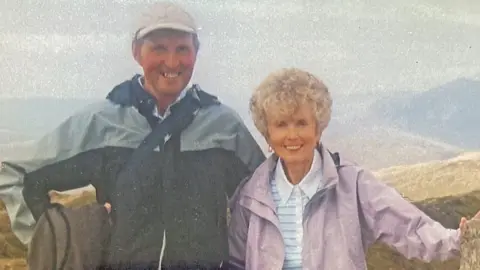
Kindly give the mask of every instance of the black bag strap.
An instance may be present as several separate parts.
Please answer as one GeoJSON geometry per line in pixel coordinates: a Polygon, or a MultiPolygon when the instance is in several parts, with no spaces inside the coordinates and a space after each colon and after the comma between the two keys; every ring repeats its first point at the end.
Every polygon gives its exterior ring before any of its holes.
{"type": "Polygon", "coordinates": [[[339,169],[340,165],[340,157],[338,152],[334,152],[334,153],[329,150],[328,151],[329,153],[334,162],[334,163],[337,168],[337,170],[339,169]]]}
{"type": "Polygon", "coordinates": [[[57,203],[51,203],[43,213],[46,219],[52,234],[51,236],[52,248],[52,259],[51,264],[52,270],[57,270],[57,269],[61,270],[65,269],[65,267],[71,247],[71,228],[68,219],[63,211],[63,206],[57,203]],[[57,252],[60,250],[57,250],[57,237],[55,229],[53,224],[54,224],[49,213],[50,209],[57,211],[65,223],[66,229],[66,245],[61,262],[60,261],[60,266],[57,267],[57,256],[58,258],[57,252]]]}
{"type": "MultiPolygon", "coordinates": [[[[117,176],[115,183],[115,191],[135,190],[135,188],[141,186],[140,180],[134,175],[136,170],[141,169],[145,160],[151,157],[151,155],[156,147],[158,152],[163,153],[166,141],[172,136],[177,136],[193,121],[196,112],[200,107],[200,102],[193,95],[190,90],[180,102],[171,107],[171,114],[162,121],[156,124],[151,131],[134,151],[127,162],[117,176]]],[[[120,200],[124,202],[125,200],[132,203],[138,200],[130,196],[135,196],[136,192],[121,194],[116,194],[121,196],[120,200]]],[[[117,205],[115,198],[110,198],[112,201],[112,213],[114,213],[117,205]]],[[[113,218],[116,216],[113,214],[113,218]]]]}
{"type": "Polygon", "coordinates": [[[132,154],[128,162],[125,166],[125,168],[135,167],[137,164],[147,156],[158,146],[158,151],[163,152],[164,145],[170,136],[175,135],[179,135],[193,120],[196,112],[200,107],[199,101],[189,92],[181,101],[173,106],[171,110],[172,112],[167,118],[155,125],[151,131],[132,154]]]}
{"type": "Polygon", "coordinates": [[[158,151],[163,152],[164,145],[170,136],[176,135],[178,136],[193,120],[197,112],[201,107],[205,107],[219,103],[216,97],[209,94],[199,89],[199,85],[193,85],[191,89],[186,93],[185,97],[171,107],[171,114],[162,121],[153,125],[152,130],[133,153],[128,162],[124,167],[127,168],[135,167],[138,163],[141,160],[147,156],[158,146],[158,151]]]}
{"type": "MultiPolygon", "coordinates": [[[[331,150],[327,149],[326,149],[330,156],[332,158],[337,169],[337,170],[341,167],[340,162],[341,161],[340,156],[338,152],[332,152],[331,150]]],[[[322,148],[325,146],[322,146],[319,142],[316,147],[317,151],[322,152],[322,148]]]]}

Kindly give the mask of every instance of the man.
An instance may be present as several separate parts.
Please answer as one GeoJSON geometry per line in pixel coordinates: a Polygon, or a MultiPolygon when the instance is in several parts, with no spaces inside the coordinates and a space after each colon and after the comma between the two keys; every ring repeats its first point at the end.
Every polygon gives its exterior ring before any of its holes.
{"type": "Polygon", "coordinates": [[[160,262],[164,267],[186,269],[190,268],[217,269],[228,261],[228,244],[226,226],[227,201],[226,196],[230,197],[241,180],[251,173],[264,159],[264,155],[237,114],[214,97],[201,90],[198,85],[189,85],[194,68],[199,45],[195,22],[189,14],[177,5],[166,3],[152,5],[142,17],[141,23],[133,37],[132,48],[133,57],[143,70],[143,76],[138,75],[116,86],[108,95],[107,100],[90,106],[69,118],[53,131],[39,140],[24,159],[16,161],[3,161],[0,173],[0,197],[5,204],[11,220],[13,231],[23,243],[27,244],[31,238],[35,223],[49,206],[48,192],[52,190],[64,191],[83,187],[91,184],[97,189],[97,202],[111,204],[113,223],[107,262],[114,268],[134,267],[141,264],[142,269],[157,268],[160,262]],[[169,134],[163,138],[157,138],[162,150],[152,151],[148,160],[130,160],[132,154],[155,126],[180,113],[186,101],[200,104],[194,115],[192,122],[177,136],[169,134]],[[129,162],[134,162],[127,181],[119,182],[129,162]]]}

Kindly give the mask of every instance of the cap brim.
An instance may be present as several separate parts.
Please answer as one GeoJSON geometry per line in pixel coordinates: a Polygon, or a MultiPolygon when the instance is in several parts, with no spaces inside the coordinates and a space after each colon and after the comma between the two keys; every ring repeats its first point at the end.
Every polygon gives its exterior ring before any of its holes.
{"type": "Polygon", "coordinates": [[[187,26],[182,24],[172,23],[161,23],[163,24],[158,24],[154,25],[144,28],[137,33],[137,39],[145,37],[145,36],[154,31],[163,29],[167,29],[176,30],[189,33],[197,33],[196,29],[187,26]]]}

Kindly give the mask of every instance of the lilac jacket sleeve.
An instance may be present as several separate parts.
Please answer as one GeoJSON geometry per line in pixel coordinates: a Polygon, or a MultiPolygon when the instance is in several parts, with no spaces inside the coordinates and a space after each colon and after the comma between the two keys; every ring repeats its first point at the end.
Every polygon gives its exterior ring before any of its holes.
{"type": "Polygon", "coordinates": [[[377,240],[390,246],[402,254],[409,259],[416,258],[428,262],[435,260],[446,260],[460,255],[460,230],[447,229],[421,211],[414,205],[405,199],[393,188],[379,181],[369,172],[363,171],[358,174],[358,192],[360,207],[365,219],[367,228],[362,228],[368,232],[372,242],[377,240]]]}
{"type": "Polygon", "coordinates": [[[230,269],[246,269],[245,263],[246,259],[246,249],[248,230],[248,220],[246,216],[245,210],[239,205],[230,208],[231,210],[231,218],[229,224],[229,248],[230,256],[229,265],[230,269]]]}

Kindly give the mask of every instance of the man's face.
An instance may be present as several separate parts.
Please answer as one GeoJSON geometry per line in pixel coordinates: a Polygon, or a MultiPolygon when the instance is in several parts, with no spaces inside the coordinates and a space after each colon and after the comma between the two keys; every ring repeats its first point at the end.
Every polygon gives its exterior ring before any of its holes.
{"type": "Polygon", "coordinates": [[[135,58],[144,71],[145,83],[145,87],[157,98],[164,96],[177,96],[186,86],[189,82],[193,73],[197,52],[193,40],[193,35],[188,33],[170,30],[160,30],[152,33],[147,36],[141,45],[134,48],[134,54],[135,58]]]}

